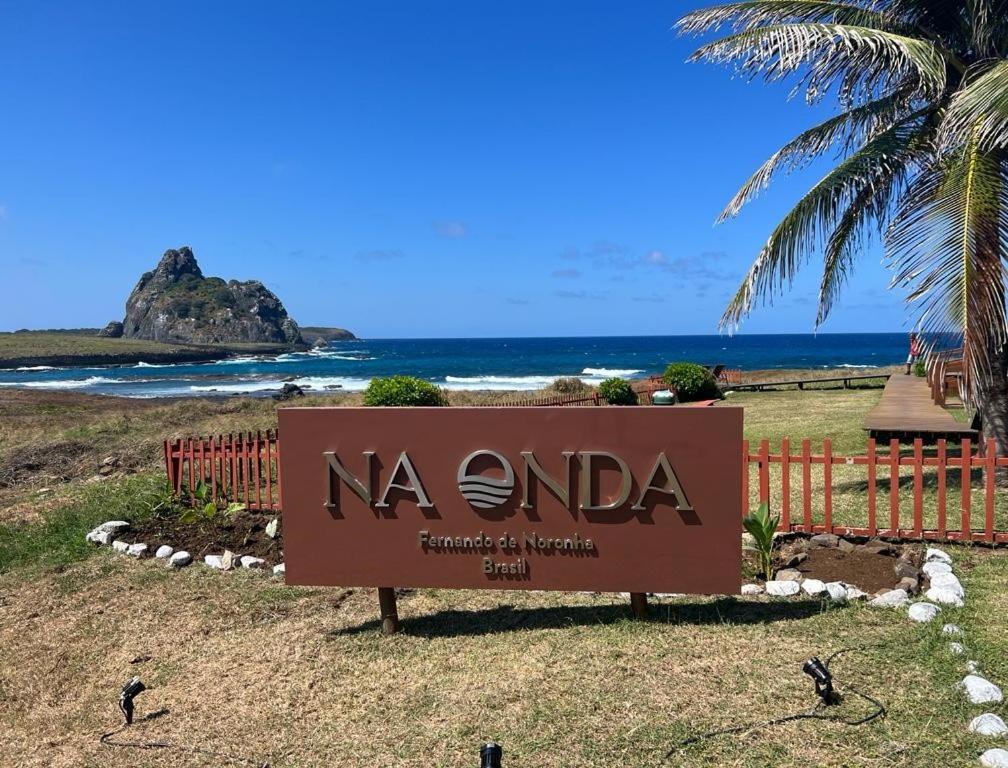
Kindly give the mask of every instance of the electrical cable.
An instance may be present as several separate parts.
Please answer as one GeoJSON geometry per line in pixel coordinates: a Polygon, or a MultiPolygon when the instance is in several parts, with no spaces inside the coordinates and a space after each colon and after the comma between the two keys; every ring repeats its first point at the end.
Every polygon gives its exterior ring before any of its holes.
{"type": "MultiPolygon", "coordinates": [[[[231,755],[196,746],[184,745],[161,741],[111,741],[112,737],[133,726],[125,724],[100,736],[99,742],[105,746],[144,749],[169,749],[192,754],[216,758],[234,764],[255,766],[255,768],[269,768],[269,762],[257,760],[241,756],[231,755]]],[[[163,714],[163,710],[158,712],[151,713],[137,722],[143,722],[163,714]]]]}
{"type": "MultiPolygon", "coordinates": [[[[741,733],[764,728],[769,728],[795,721],[809,719],[836,723],[851,727],[859,726],[886,716],[887,712],[885,705],[872,696],[847,685],[845,689],[848,694],[852,694],[872,704],[876,708],[871,713],[863,717],[852,719],[837,716],[821,714],[820,710],[825,706],[825,701],[820,701],[811,709],[776,718],[733,726],[693,735],[679,742],[667,752],[661,762],[666,762],[689,746],[719,736],[741,733]]],[[[827,670],[834,659],[843,654],[856,651],[861,651],[888,646],[895,641],[875,645],[844,647],[832,653],[823,664],[827,670]]]]}

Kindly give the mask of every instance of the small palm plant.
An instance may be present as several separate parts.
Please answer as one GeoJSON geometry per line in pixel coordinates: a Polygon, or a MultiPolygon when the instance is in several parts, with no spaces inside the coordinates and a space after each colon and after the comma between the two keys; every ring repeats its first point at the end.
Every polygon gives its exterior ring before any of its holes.
{"type": "Polygon", "coordinates": [[[780,517],[770,515],[768,502],[763,502],[756,511],[751,513],[743,518],[742,522],[744,530],[751,535],[753,542],[750,548],[757,552],[760,560],[760,567],[766,581],[772,580],[773,574],[772,558],[773,548],[773,537],[779,523],[780,517]]]}

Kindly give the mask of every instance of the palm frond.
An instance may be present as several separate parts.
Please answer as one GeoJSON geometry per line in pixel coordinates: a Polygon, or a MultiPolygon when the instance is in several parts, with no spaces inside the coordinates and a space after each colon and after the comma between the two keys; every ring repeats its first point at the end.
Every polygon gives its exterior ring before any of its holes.
{"type": "Polygon", "coordinates": [[[899,89],[896,93],[885,96],[841,113],[800,134],[772,155],[746,182],[729,202],[718,218],[719,223],[736,216],[744,205],[756,197],[769,186],[773,176],[783,168],[787,172],[798,170],[839,142],[843,142],[849,152],[852,144],[870,140],[904,116],[912,106],[911,92],[899,89]]]}
{"type": "Polygon", "coordinates": [[[722,327],[736,325],[751,309],[756,298],[767,299],[793,280],[802,262],[821,247],[853,200],[861,190],[881,173],[892,173],[903,166],[909,152],[913,151],[915,137],[928,110],[920,110],[880,134],[834,168],[807,193],[776,227],[754,262],[720,321],[722,327]]]}
{"type": "Polygon", "coordinates": [[[1008,60],[1000,60],[978,76],[968,81],[954,93],[939,131],[939,144],[945,148],[958,148],[975,140],[979,152],[1008,148],[1008,60]]]}
{"type": "Polygon", "coordinates": [[[913,28],[897,15],[886,11],[853,2],[844,2],[833,0],[747,0],[742,2],[734,2],[692,11],[681,18],[676,24],[678,32],[685,35],[701,35],[727,27],[735,31],[742,31],[768,25],[796,23],[815,23],[846,24],[883,30],[910,33],[913,28]]]}
{"type": "Polygon", "coordinates": [[[1004,212],[1008,209],[1008,187],[1000,159],[980,150],[976,135],[966,146],[948,156],[940,163],[929,166],[910,184],[910,191],[904,198],[885,238],[895,274],[893,282],[910,288],[909,301],[919,303],[920,324],[926,335],[957,333],[963,334],[964,381],[967,394],[974,397],[989,373],[989,354],[1006,342],[1005,291],[1006,270],[1002,252],[1008,233],[1004,212]]]}
{"type": "Polygon", "coordinates": [[[841,24],[800,23],[772,25],[738,32],[704,45],[691,56],[691,61],[734,62],[741,75],[751,78],[761,75],[768,80],[780,80],[801,71],[812,95],[825,93],[840,83],[844,99],[851,100],[856,92],[867,94],[892,91],[899,87],[912,87],[922,98],[932,98],[943,91],[946,81],[946,66],[944,58],[932,42],[876,29],[841,24]]]}

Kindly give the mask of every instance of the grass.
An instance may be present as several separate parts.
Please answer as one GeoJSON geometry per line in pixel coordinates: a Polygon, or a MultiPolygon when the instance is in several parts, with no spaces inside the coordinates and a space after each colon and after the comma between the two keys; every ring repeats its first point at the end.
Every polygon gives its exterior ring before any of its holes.
{"type": "MultiPolygon", "coordinates": [[[[963,625],[970,654],[993,681],[1008,683],[1008,560],[1000,550],[950,546],[970,598],[963,609],[946,608],[932,626],[911,625],[904,613],[799,600],[684,597],[656,600],[649,622],[631,621],[625,599],[575,593],[415,590],[399,598],[403,634],[380,637],[374,590],[288,588],[261,573],[219,574],[197,566],[172,574],[155,561],[137,561],[85,544],[83,534],[100,520],[144,514],[160,490],[159,440],[174,433],[261,429],[275,424],[275,402],[249,399],[147,403],[55,394],[0,392],[0,470],[23,456],[56,456],[42,471],[54,473],[75,444],[83,471],[64,480],[31,478],[0,493],[0,763],[27,766],[229,764],[223,757],[102,746],[96,737],[119,723],[115,700],[123,681],[138,673],[149,689],[137,699],[139,723],[120,739],[167,741],[279,766],[474,766],[480,741],[493,737],[505,747],[505,766],[877,766],[968,766],[988,744],[965,727],[981,709],[969,706],[957,688],[966,658],[950,656],[939,626],[948,620],[963,625]],[[811,707],[815,698],[800,663],[845,646],[865,647],[837,658],[832,667],[842,688],[854,687],[883,700],[888,716],[854,730],[835,723],[804,721],[704,741],[664,758],[678,742],[696,733],[785,715],[811,707]],[[118,454],[135,474],[85,483],[107,453],[118,454]],[[53,483],[51,492],[38,495],[39,482],[53,483]]],[[[860,420],[879,396],[878,390],[835,390],[732,395],[728,404],[744,404],[749,440],[834,436],[836,451],[863,451],[860,420]]],[[[838,514],[864,515],[860,490],[838,493],[838,514]]],[[[838,714],[855,719],[870,708],[850,694],[838,714]]],[[[334,395],[310,402],[355,403],[355,396],[334,395]]],[[[452,394],[458,404],[477,396],[452,394]]]]}

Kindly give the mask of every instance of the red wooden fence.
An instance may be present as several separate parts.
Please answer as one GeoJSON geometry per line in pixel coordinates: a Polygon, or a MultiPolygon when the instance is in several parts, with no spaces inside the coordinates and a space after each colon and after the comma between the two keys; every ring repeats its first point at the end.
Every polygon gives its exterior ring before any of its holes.
{"type": "MultiPolygon", "coordinates": [[[[832,453],[832,440],[824,439],[821,454],[813,454],[810,440],[802,440],[797,453],[785,438],[778,453],[771,453],[768,440],[761,441],[756,452],[751,454],[749,441],[743,441],[743,514],[749,513],[753,501],[768,502],[773,513],[781,515],[780,531],[937,540],[982,541],[1008,544],[1008,507],[1002,502],[1001,519],[996,518],[998,495],[996,476],[998,468],[1008,468],[1008,457],[997,457],[993,441],[988,441],[981,454],[968,439],[952,445],[941,439],[927,455],[920,439],[915,441],[911,452],[904,456],[897,440],[879,446],[869,438],[865,454],[848,456],[832,453]],[[866,521],[863,526],[834,523],[834,466],[864,467],[866,521]],[[974,469],[979,469],[981,503],[974,509],[974,469]],[[925,471],[934,470],[934,495],[924,493],[925,471]],[[925,524],[924,507],[933,500],[935,508],[934,525],[925,524]],[[821,468],[821,491],[813,482],[813,469],[821,468]],[[912,475],[903,474],[904,489],[900,484],[901,468],[910,467],[912,475]],[[959,479],[961,489],[950,489],[949,479],[959,479]],[[755,474],[757,486],[753,495],[750,474],[755,474]],[[908,501],[909,514],[904,514],[903,500],[908,501]],[[793,489],[799,498],[793,510],[793,489]]],[[[276,430],[265,432],[196,437],[164,441],[164,454],[169,482],[179,498],[193,500],[196,487],[202,481],[216,501],[244,503],[251,510],[279,511],[281,477],[279,468],[280,442],[276,430]]]]}
{"type": "Polygon", "coordinates": [[[761,441],[756,454],[750,453],[750,441],[743,442],[743,515],[750,510],[750,464],[756,464],[758,502],[768,502],[772,512],[781,516],[778,530],[919,539],[1008,542],[1005,520],[997,521],[995,516],[997,496],[996,477],[998,468],[1008,468],[1008,457],[997,457],[993,439],[988,441],[983,452],[974,455],[971,440],[965,439],[951,449],[945,440],[938,441],[933,455],[925,455],[922,440],[915,439],[911,455],[902,455],[899,442],[894,439],[881,448],[870,438],[864,455],[846,456],[833,454],[830,439],[823,440],[823,454],[812,454],[810,440],[802,440],[800,453],[794,455],[788,440],[783,439],[780,454],[770,454],[768,440],[761,441]],[[865,472],[867,522],[864,526],[835,525],[833,519],[833,467],[837,465],[864,466],[865,472]],[[924,468],[935,469],[935,528],[924,525],[924,468]],[[900,467],[912,467],[909,517],[901,514],[900,467]],[[812,509],[812,466],[821,466],[823,475],[821,515],[812,509]],[[974,518],[972,469],[981,469],[982,521],[974,518]],[[798,511],[791,508],[792,466],[800,466],[801,503],[798,511]],[[961,487],[958,503],[948,489],[949,473],[959,477],[961,487]],[[779,496],[775,499],[771,492],[771,479],[775,474],[780,478],[779,496]],[[888,494],[888,502],[879,499],[879,483],[888,494]],[[888,508],[888,519],[878,520],[888,508]]]}
{"type": "Polygon", "coordinates": [[[279,465],[280,447],[277,430],[267,430],[265,434],[261,432],[185,438],[164,441],[164,453],[168,480],[176,496],[193,501],[197,485],[203,482],[214,500],[243,503],[250,510],[279,511],[281,477],[279,465]]]}

